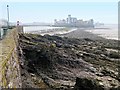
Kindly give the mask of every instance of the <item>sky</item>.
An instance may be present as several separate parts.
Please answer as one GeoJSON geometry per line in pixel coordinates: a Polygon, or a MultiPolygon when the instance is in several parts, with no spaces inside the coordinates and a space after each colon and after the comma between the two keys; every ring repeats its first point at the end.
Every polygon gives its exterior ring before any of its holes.
{"type": "Polygon", "coordinates": [[[54,19],[56,19],[58,20],[67,18],[68,14],[72,14],[70,15],[79,19],[87,20],[92,19],[96,22],[99,22],[109,24],[117,24],[118,20],[118,3],[116,2],[1,2],[0,5],[0,19],[4,18],[5,19],[7,18],[6,5],[9,5],[10,19],[11,22],[15,22],[19,21],[23,23],[40,22],[46,22],[50,23],[54,21],[54,19]]]}

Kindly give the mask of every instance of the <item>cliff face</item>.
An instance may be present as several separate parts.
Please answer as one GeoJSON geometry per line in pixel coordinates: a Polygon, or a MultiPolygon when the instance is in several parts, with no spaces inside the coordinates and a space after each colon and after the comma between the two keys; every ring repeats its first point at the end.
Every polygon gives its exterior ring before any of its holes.
{"type": "Polygon", "coordinates": [[[56,36],[51,36],[47,35],[43,36],[30,34],[20,34],[19,37],[19,46],[20,44],[19,50],[19,54],[21,62],[21,67],[22,83],[23,81],[22,87],[27,88],[25,87],[40,88],[71,88],[83,90],[106,90],[118,88],[120,84],[120,79],[118,76],[118,61],[120,57],[117,53],[118,48],[116,44],[119,42],[111,40],[102,41],[102,40],[96,41],[88,39],[77,39],[63,38],[56,36]]]}

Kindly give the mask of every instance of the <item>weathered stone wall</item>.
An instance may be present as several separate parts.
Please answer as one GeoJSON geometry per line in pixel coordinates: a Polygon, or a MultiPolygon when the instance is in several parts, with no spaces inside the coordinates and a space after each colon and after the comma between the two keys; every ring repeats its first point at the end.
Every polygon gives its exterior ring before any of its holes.
{"type": "Polygon", "coordinates": [[[6,88],[9,88],[7,87],[12,88],[20,88],[21,86],[21,76],[20,71],[18,58],[17,53],[17,49],[15,48],[12,52],[10,56],[8,61],[6,63],[3,69],[4,69],[3,78],[2,76],[3,80],[2,78],[3,85],[2,86],[6,88]]]}
{"type": "Polygon", "coordinates": [[[22,87],[21,76],[20,71],[19,60],[17,46],[18,48],[18,36],[19,30],[18,32],[18,27],[9,31],[4,39],[0,42],[1,44],[2,50],[1,48],[2,52],[0,56],[1,59],[0,60],[1,61],[0,64],[0,86],[3,88],[20,88],[22,87]]]}

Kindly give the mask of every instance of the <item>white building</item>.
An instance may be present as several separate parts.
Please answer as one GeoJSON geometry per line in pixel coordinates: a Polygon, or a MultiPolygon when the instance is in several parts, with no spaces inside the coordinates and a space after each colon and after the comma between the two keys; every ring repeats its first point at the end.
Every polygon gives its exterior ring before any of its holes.
{"type": "Polygon", "coordinates": [[[57,19],[54,20],[54,25],[57,26],[63,26],[76,27],[94,27],[94,23],[93,19],[91,19],[87,21],[83,21],[82,19],[78,20],[76,19],[78,18],[72,17],[70,16],[72,15],[68,15],[68,17],[67,17],[65,21],[65,19],[57,21],[57,19]]]}

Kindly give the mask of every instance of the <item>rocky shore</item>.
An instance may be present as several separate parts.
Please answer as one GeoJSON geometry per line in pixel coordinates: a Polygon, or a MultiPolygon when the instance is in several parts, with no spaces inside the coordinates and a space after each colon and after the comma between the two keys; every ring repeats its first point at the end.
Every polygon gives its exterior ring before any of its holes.
{"type": "MultiPolygon", "coordinates": [[[[57,35],[63,37],[74,38],[81,39],[88,38],[94,40],[104,40],[104,38],[97,35],[93,34],[90,32],[84,31],[87,29],[83,28],[85,29],[78,28],[78,29],[69,33],[63,34],[59,35],[61,34],[57,35]]],[[[91,29],[87,28],[92,31],[93,30],[95,29],[91,29]]]]}
{"type": "Polygon", "coordinates": [[[99,37],[101,39],[85,37],[81,38],[80,37],[80,35],[71,33],[72,34],[68,34],[61,37],[57,36],[51,36],[47,35],[43,36],[35,34],[20,34],[19,37],[19,52],[21,68],[22,80],[22,84],[23,88],[56,88],[65,89],[82,90],[120,90],[120,78],[118,74],[119,71],[118,66],[119,68],[119,63],[120,55],[118,54],[118,50],[120,50],[120,47],[118,47],[118,41],[114,40],[109,40],[103,39],[99,37]],[[75,38],[75,37],[79,37],[79,38],[75,38]]]}

